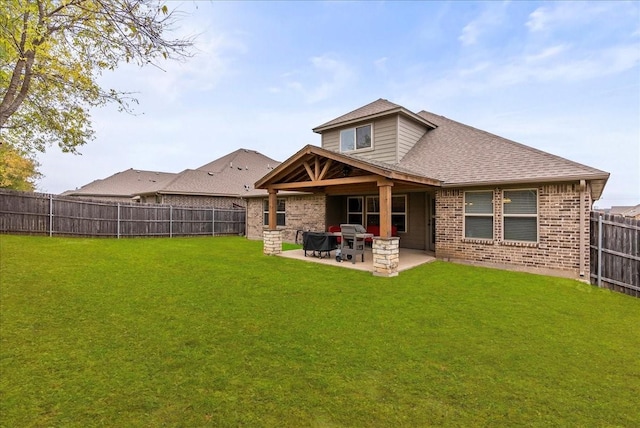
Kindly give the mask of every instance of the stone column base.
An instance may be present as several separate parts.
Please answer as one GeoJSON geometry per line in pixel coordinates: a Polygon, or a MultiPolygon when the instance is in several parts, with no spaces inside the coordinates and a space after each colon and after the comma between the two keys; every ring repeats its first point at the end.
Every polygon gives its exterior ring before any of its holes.
{"type": "Polygon", "coordinates": [[[278,230],[263,230],[263,253],[266,255],[276,255],[282,253],[282,231],[278,230]]]}
{"type": "Polygon", "coordinates": [[[375,276],[379,276],[390,277],[398,275],[399,257],[399,238],[397,237],[386,238],[378,237],[374,237],[372,246],[373,262],[374,269],[373,274],[375,276]]]}

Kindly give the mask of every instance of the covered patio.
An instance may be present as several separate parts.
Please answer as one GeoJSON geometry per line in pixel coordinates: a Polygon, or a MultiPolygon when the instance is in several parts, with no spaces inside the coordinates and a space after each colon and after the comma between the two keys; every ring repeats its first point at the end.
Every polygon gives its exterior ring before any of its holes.
{"type": "MultiPolygon", "coordinates": [[[[335,256],[335,252],[332,252],[330,257],[325,257],[321,258],[312,256],[308,251],[306,257],[303,249],[288,250],[280,253],[279,256],[283,257],[342,268],[351,269],[369,272],[374,272],[372,248],[366,248],[364,256],[364,263],[359,260],[355,263],[348,261],[337,262],[335,256]]],[[[436,260],[435,255],[432,253],[419,250],[399,248],[399,257],[397,271],[401,272],[436,260]]]]}
{"type": "MultiPolygon", "coordinates": [[[[360,263],[362,270],[368,270],[379,276],[394,276],[406,266],[411,266],[410,252],[404,251],[400,252],[399,237],[393,236],[392,201],[394,193],[402,192],[433,191],[441,186],[440,181],[424,177],[398,167],[387,164],[308,145],[272,171],[255,184],[255,188],[268,190],[268,222],[263,233],[265,254],[277,255],[282,253],[282,230],[278,228],[277,213],[278,192],[300,192],[326,195],[327,197],[360,194],[375,195],[377,207],[376,215],[379,222],[377,229],[379,235],[374,236],[368,262],[360,263]],[[405,255],[408,259],[406,263],[401,260],[405,255]]],[[[354,223],[344,220],[336,223],[354,223]]],[[[323,230],[328,225],[324,224],[320,226],[323,230]]],[[[334,258],[333,263],[338,264],[334,258]]]]}

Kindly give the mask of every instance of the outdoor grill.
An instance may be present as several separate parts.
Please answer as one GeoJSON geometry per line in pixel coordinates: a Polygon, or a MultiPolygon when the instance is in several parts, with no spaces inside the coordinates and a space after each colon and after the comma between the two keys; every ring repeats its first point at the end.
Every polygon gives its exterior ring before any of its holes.
{"type": "Polygon", "coordinates": [[[337,238],[334,234],[323,232],[318,232],[306,231],[302,233],[303,241],[303,249],[306,258],[308,251],[312,252],[312,256],[321,258],[326,257],[330,257],[330,251],[337,249],[337,238]]]}

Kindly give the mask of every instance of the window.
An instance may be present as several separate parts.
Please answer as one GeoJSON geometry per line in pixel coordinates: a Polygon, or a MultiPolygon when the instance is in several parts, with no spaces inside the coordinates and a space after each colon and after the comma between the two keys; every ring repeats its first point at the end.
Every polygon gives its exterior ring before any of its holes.
{"type": "Polygon", "coordinates": [[[493,191],[470,191],[464,193],[464,213],[465,217],[464,224],[464,237],[472,239],[493,239],[493,222],[494,218],[493,211],[493,191]]]}
{"type": "Polygon", "coordinates": [[[392,217],[391,221],[392,225],[396,227],[398,232],[407,232],[406,223],[406,195],[398,195],[396,196],[392,196],[392,217]]]}
{"type": "Polygon", "coordinates": [[[372,148],[372,125],[368,125],[364,126],[342,130],[340,133],[340,148],[341,152],[346,152],[372,148]]]}
{"type": "MultiPolygon", "coordinates": [[[[279,198],[277,200],[276,216],[277,218],[277,226],[285,226],[286,219],[285,210],[285,199],[279,198]]],[[[263,203],[263,208],[264,216],[263,221],[265,226],[269,226],[269,202],[266,198],[263,203]]]]}
{"type": "Polygon", "coordinates": [[[538,242],[537,190],[533,189],[527,190],[503,191],[503,234],[504,240],[513,241],[517,241],[538,242]]]}
{"type": "Polygon", "coordinates": [[[366,215],[367,219],[366,226],[380,226],[379,205],[379,197],[375,196],[368,196],[366,199],[367,205],[366,203],[367,213],[366,215]]]}
{"type": "MultiPolygon", "coordinates": [[[[391,224],[396,227],[398,232],[406,232],[406,195],[392,195],[391,220],[391,224]]],[[[367,204],[366,209],[367,226],[380,226],[380,219],[379,196],[368,196],[366,199],[367,204]]]]}
{"type": "Polygon", "coordinates": [[[350,224],[363,224],[363,197],[347,197],[347,222],[350,224]]]}

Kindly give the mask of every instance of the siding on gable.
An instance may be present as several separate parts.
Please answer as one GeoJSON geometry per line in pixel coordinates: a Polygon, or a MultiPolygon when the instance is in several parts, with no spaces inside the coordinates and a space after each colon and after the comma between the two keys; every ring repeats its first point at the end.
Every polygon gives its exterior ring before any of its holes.
{"type": "Polygon", "coordinates": [[[398,155],[397,162],[401,161],[406,154],[428,130],[425,127],[402,116],[398,116],[398,155]]]}
{"type": "Polygon", "coordinates": [[[358,153],[364,157],[376,161],[386,162],[392,164],[397,162],[397,152],[396,148],[397,140],[397,121],[395,116],[384,118],[374,122],[374,150],[372,151],[358,153]]]}
{"type": "MultiPolygon", "coordinates": [[[[351,127],[364,125],[372,123],[373,127],[373,150],[367,151],[367,150],[351,152],[363,157],[377,161],[387,162],[392,164],[397,162],[397,122],[396,115],[371,122],[365,122],[350,126],[351,127]]],[[[349,127],[338,129],[328,131],[322,134],[322,148],[333,151],[340,152],[340,131],[349,127]]]]}
{"type": "Polygon", "coordinates": [[[340,131],[338,130],[332,130],[326,132],[322,134],[322,138],[321,147],[324,149],[336,152],[339,152],[340,148],[340,137],[339,139],[340,131]]]}

